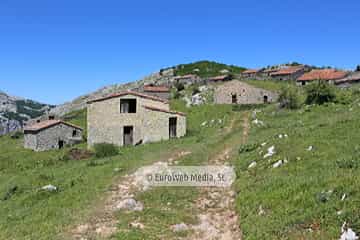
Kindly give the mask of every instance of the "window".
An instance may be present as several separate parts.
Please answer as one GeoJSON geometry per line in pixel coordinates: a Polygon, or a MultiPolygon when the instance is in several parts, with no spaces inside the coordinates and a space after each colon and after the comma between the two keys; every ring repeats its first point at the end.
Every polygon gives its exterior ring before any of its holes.
{"type": "Polygon", "coordinates": [[[120,113],[136,113],[136,99],[121,99],[120,102],[120,113]]]}
{"type": "Polygon", "coordinates": [[[77,133],[77,131],[75,130],[73,130],[72,135],[72,137],[76,137],[77,133]]]}
{"type": "Polygon", "coordinates": [[[55,116],[51,115],[49,115],[48,119],[50,120],[54,120],[55,118],[55,116]]]}

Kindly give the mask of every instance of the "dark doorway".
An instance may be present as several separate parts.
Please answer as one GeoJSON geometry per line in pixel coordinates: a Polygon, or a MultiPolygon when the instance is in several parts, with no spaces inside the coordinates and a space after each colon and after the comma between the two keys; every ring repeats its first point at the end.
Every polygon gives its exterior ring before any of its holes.
{"type": "Polygon", "coordinates": [[[55,116],[51,115],[49,115],[48,119],[50,120],[54,120],[55,118],[55,116]]]}
{"type": "Polygon", "coordinates": [[[126,145],[133,145],[133,126],[125,126],[123,130],[123,144],[126,145]]]}
{"type": "Polygon", "coordinates": [[[72,135],[72,137],[76,137],[77,135],[77,131],[75,130],[73,130],[72,135]]]}
{"type": "Polygon", "coordinates": [[[59,150],[60,148],[61,150],[64,146],[64,141],[63,140],[59,140],[58,143],[59,150]]]}
{"type": "Polygon", "coordinates": [[[169,119],[169,138],[175,138],[177,135],[177,119],[176,117],[172,117],[170,118],[169,119]]]}
{"type": "Polygon", "coordinates": [[[120,112],[123,113],[136,113],[136,99],[121,99],[120,102],[120,112]]]}
{"type": "Polygon", "coordinates": [[[268,96],[265,95],[263,98],[263,101],[265,104],[268,103],[268,96]]]}
{"type": "Polygon", "coordinates": [[[232,94],[232,104],[237,104],[237,95],[236,94],[232,94]]]}

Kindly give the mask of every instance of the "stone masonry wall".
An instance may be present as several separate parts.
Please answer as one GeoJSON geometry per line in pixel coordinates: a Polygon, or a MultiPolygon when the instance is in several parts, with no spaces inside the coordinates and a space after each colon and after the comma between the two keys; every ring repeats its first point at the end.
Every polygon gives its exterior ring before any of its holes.
{"type": "Polygon", "coordinates": [[[278,96],[276,93],[259,88],[257,88],[243,82],[237,80],[233,80],[233,81],[223,84],[219,86],[215,89],[214,98],[215,103],[220,104],[232,104],[232,95],[236,93],[237,100],[237,104],[260,104],[264,103],[264,96],[267,96],[269,102],[273,102],[277,100],[278,96]]]}
{"type": "Polygon", "coordinates": [[[148,106],[162,109],[169,110],[169,104],[156,101],[131,95],[121,96],[122,97],[113,98],[98,102],[94,102],[88,105],[88,146],[90,147],[97,143],[111,143],[119,146],[123,146],[123,130],[124,126],[133,126],[133,143],[135,144],[140,142],[153,141],[164,139],[168,139],[168,125],[165,126],[165,115],[168,122],[168,114],[162,112],[154,111],[150,114],[143,106],[148,106]],[[137,99],[137,109],[136,113],[120,113],[120,99],[137,99]],[[153,137],[153,129],[158,131],[153,137]],[[165,129],[166,127],[166,135],[164,129],[165,129]]]}
{"type": "Polygon", "coordinates": [[[64,145],[73,143],[71,141],[72,138],[73,130],[76,130],[77,132],[76,138],[80,140],[82,137],[82,131],[76,128],[74,128],[64,124],[57,124],[57,125],[41,130],[36,133],[26,133],[24,139],[24,147],[32,149],[36,151],[44,151],[52,149],[59,149],[59,140],[64,141],[64,145]]]}

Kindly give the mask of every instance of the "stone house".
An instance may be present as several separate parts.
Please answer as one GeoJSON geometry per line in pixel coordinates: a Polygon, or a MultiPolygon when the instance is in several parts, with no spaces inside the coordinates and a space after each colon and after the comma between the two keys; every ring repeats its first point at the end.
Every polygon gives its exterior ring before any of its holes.
{"type": "Polygon", "coordinates": [[[325,81],[328,83],[333,84],[338,80],[345,78],[348,74],[347,72],[333,69],[316,69],[304,74],[300,77],[297,80],[297,85],[299,85],[303,86],[315,81],[325,81]]]}
{"type": "Polygon", "coordinates": [[[93,100],[88,102],[87,114],[88,132],[88,146],[90,147],[98,143],[111,143],[119,146],[130,145],[137,145],[142,143],[153,142],[181,137],[186,134],[186,117],[184,113],[171,111],[167,100],[157,97],[131,91],[128,91],[93,100]]]}
{"type": "Polygon", "coordinates": [[[275,93],[270,91],[255,87],[246,83],[236,80],[235,80],[222,84],[215,88],[214,96],[214,100],[216,104],[257,104],[270,103],[275,101],[278,99],[278,95],[275,93]]]}
{"type": "Polygon", "coordinates": [[[59,120],[47,120],[25,127],[24,130],[24,147],[36,151],[44,151],[52,149],[60,149],[67,145],[71,145],[82,141],[82,135],[83,129],[75,125],[59,120]]]}
{"type": "Polygon", "coordinates": [[[295,80],[304,74],[305,70],[305,67],[303,66],[290,66],[292,67],[287,67],[274,72],[270,73],[270,77],[273,79],[282,81],[295,80]]]}
{"type": "Polygon", "coordinates": [[[214,82],[212,83],[221,82],[230,81],[232,79],[231,75],[223,75],[219,76],[211,77],[205,80],[208,82],[214,82]]]}
{"type": "Polygon", "coordinates": [[[201,82],[201,78],[198,76],[194,74],[186,74],[188,75],[178,76],[174,77],[172,82],[175,84],[179,84],[180,83],[186,85],[190,85],[192,84],[201,82]]]}
{"type": "Polygon", "coordinates": [[[248,69],[246,70],[241,73],[241,77],[244,78],[256,78],[260,72],[260,70],[256,69],[248,69]]]}
{"type": "Polygon", "coordinates": [[[135,91],[139,91],[140,93],[144,93],[144,94],[161,98],[167,100],[170,98],[170,88],[164,85],[158,85],[151,84],[147,85],[144,85],[139,88],[140,89],[135,89],[135,91]]]}
{"type": "Polygon", "coordinates": [[[354,84],[359,84],[360,82],[360,72],[358,71],[356,72],[352,72],[347,76],[344,78],[336,80],[334,82],[335,85],[341,88],[345,88],[349,87],[354,84]]]}

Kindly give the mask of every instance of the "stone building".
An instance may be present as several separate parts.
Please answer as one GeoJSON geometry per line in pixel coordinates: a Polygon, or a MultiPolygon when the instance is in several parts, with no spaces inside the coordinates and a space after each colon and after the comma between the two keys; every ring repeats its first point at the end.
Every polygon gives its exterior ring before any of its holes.
{"type": "Polygon", "coordinates": [[[248,69],[246,70],[241,73],[241,77],[246,79],[249,78],[255,78],[259,75],[257,74],[260,74],[260,70],[258,69],[248,69]]]}
{"type": "Polygon", "coordinates": [[[333,84],[338,80],[345,78],[348,74],[347,72],[334,69],[316,69],[304,74],[299,78],[297,80],[297,85],[301,85],[303,86],[315,81],[324,81],[328,83],[333,84]]]}
{"type": "Polygon", "coordinates": [[[148,85],[144,85],[142,86],[138,89],[134,89],[134,91],[137,91],[144,94],[157,97],[167,100],[170,98],[170,88],[164,85],[158,85],[150,84],[148,85]]]}
{"type": "Polygon", "coordinates": [[[195,83],[199,83],[201,82],[201,78],[198,76],[194,74],[186,74],[188,75],[178,76],[174,77],[172,81],[173,84],[179,84],[190,85],[195,83]]]}
{"type": "Polygon", "coordinates": [[[253,86],[237,80],[231,81],[218,86],[215,90],[214,95],[214,100],[216,104],[255,104],[270,103],[276,101],[278,97],[276,93],[259,88],[253,86]]]}
{"type": "Polygon", "coordinates": [[[69,123],[58,120],[47,120],[25,127],[24,130],[24,147],[36,151],[44,151],[52,149],[60,149],[67,145],[71,145],[82,141],[82,134],[83,130],[79,127],[69,123]]]}
{"type": "Polygon", "coordinates": [[[87,116],[88,130],[88,146],[90,147],[97,143],[111,143],[119,146],[130,145],[135,145],[143,143],[160,141],[184,136],[186,133],[186,115],[180,112],[171,111],[167,100],[137,92],[128,91],[93,100],[88,102],[88,112],[87,116]]]}
{"type": "Polygon", "coordinates": [[[360,71],[356,71],[358,72],[352,72],[347,76],[345,78],[339,79],[334,81],[335,85],[341,88],[346,88],[352,86],[354,84],[359,84],[360,82],[360,71]]]}
{"type": "Polygon", "coordinates": [[[219,76],[211,77],[205,80],[210,83],[213,82],[211,83],[222,82],[229,81],[233,78],[232,77],[231,75],[223,75],[219,76]]]}
{"type": "Polygon", "coordinates": [[[292,67],[287,67],[274,72],[270,73],[271,78],[273,79],[282,81],[295,80],[304,74],[305,70],[305,67],[303,66],[290,66],[292,67]]]}

